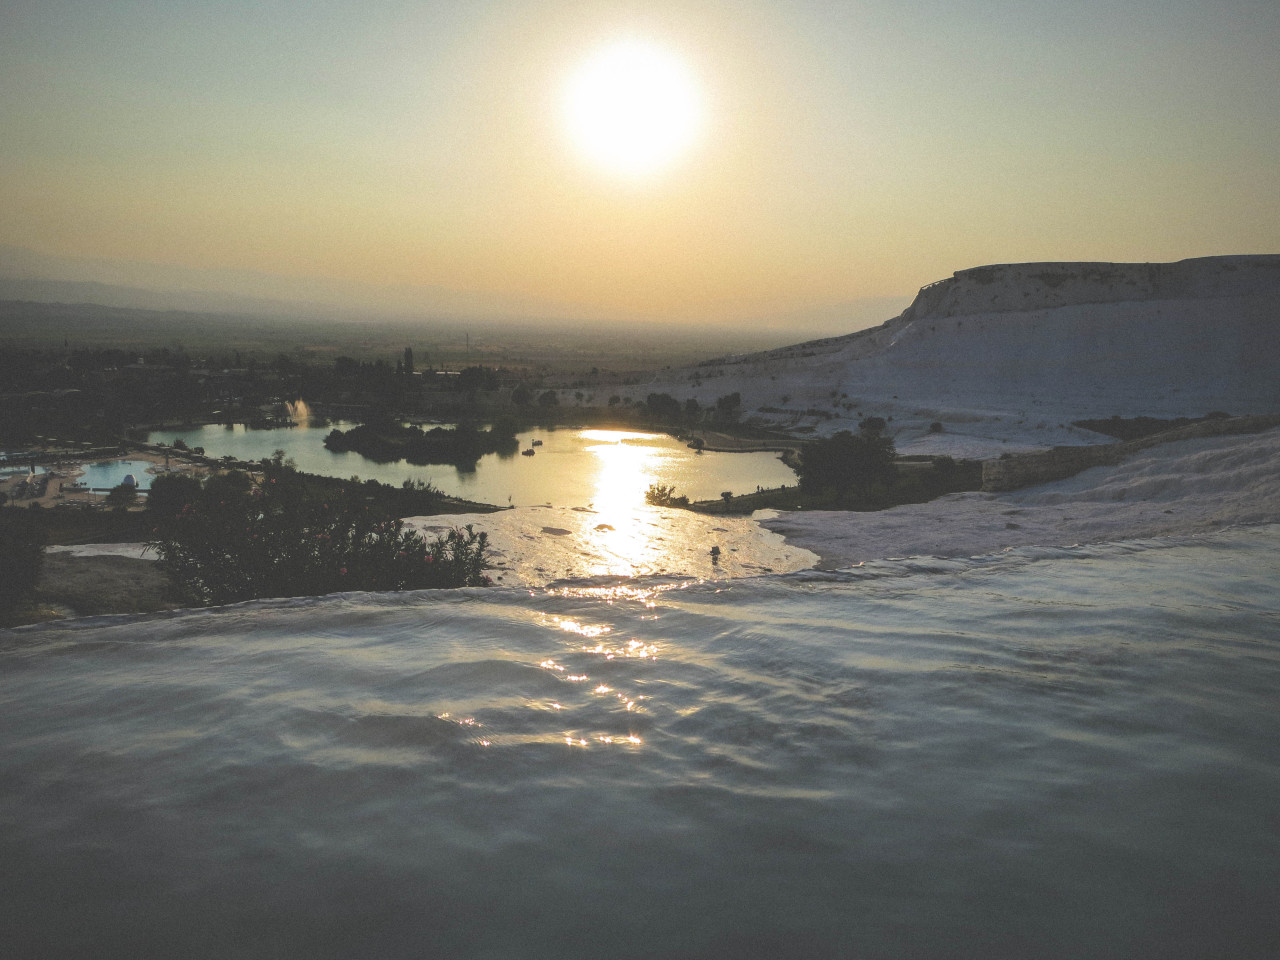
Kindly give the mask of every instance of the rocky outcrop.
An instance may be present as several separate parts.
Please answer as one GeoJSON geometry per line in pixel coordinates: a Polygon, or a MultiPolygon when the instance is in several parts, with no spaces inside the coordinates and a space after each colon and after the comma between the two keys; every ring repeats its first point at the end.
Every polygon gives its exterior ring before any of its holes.
{"type": "Polygon", "coordinates": [[[1094,304],[1276,295],[1280,288],[1280,255],[1200,257],[1171,263],[1048,262],[990,265],[957,271],[953,276],[924,287],[900,318],[905,321],[946,318],[969,315],[1031,311],[1094,304]]]}

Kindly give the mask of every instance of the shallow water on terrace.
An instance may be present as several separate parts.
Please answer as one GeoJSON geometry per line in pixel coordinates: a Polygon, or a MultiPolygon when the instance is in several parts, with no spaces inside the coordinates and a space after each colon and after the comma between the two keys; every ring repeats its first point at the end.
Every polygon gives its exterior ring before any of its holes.
{"type": "Polygon", "coordinates": [[[348,429],[355,424],[339,422],[325,427],[261,430],[213,425],[186,431],[156,431],[149,434],[151,442],[173,443],[178,438],[216,458],[227,455],[246,461],[259,461],[281,448],[305,472],[345,478],[355,475],[398,485],[406,479],[427,480],[449,495],[492,504],[584,506],[603,500],[641,502],[649,484],[663,483],[694,499],[716,499],[725,489],[738,494],[796,483],[796,475],[772,453],[697,453],[668,435],[633,431],[563,428],[554,430],[534,429],[518,434],[520,449],[537,449],[534,457],[485,455],[472,472],[445,465],[414,466],[405,462],[378,464],[352,452],[334,453],[324,449],[323,440],[331,429],[348,429]]]}
{"type": "Polygon", "coordinates": [[[806,573],[717,584],[660,580],[267,602],[164,617],[105,619],[0,633],[0,896],[8,909],[6,948],[12,956],[355,957],[1274,957],[1280,930],[1273,894],[1280,879],[1280,593],[1280,526],[1189,542],[1147,542],[1072,549],[1028,549],[978,561],[886,561],[841,574],[806,573]]]}
{"type": "Polygon", "coordinates": [[[814,566],[820,560],[815,553],[787,544],[785,539],[746,517],[707,516],[687,510],[654,507],[628,500],[605,501],[594,507],[526,507],[489,513],[408,518],[407,523],[431,538],[463,524],[487,532],[494,579],[505,584],[540,586],[559,579],[622,576],[678,575],[714,580],[798,571],[814,566]]]}

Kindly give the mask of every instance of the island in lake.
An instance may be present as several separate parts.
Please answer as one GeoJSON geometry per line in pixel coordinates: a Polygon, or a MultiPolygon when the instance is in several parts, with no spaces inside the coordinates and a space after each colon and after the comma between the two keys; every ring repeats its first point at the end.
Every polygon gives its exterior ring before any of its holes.
{"type": "Polygon", "coordinates": [[[462,469],[473,469],[482,456],[492,453],[502,456],[514,456],[519,447],[514,423],[508,421],[483,429],[464,424],[453,428],[436,427],[426,430],[419,426],[382,421],[365,423],[346,431],[335,429],[326,436],[324,446],[332,452],[355,452],[377,463],[404,461],[415,465],[450,464],[462,469]]]}

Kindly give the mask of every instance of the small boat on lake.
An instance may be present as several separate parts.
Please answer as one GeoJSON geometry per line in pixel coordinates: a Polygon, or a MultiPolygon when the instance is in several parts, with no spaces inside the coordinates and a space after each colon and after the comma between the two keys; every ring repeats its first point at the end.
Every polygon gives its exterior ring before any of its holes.
{"type": "Polygon", "coordinates": [[[535,439],[531,441],[531,447],[535,447],[543,445],[543,441],[539,439],[535,439]]]}
{"type": "Polygon", "coordinates": [[[521,455],[530,457],[535,455],[535,451],[532,447],[521,451],[521,455]]]}

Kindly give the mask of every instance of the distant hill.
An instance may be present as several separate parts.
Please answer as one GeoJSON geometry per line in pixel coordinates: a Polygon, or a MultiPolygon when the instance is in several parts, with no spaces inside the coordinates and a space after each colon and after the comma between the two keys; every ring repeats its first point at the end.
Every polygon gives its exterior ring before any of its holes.
{"type": "MultiPolygon", "coordinates": [[[[109,307],[164,311],[174,311],[263,316],[297,316],[309,306],[304,304],[214,292],[155,290],[91,281],[75,281],[0,277],[0,300],[69,304],[91,304],[109,307]]],[[[333,313],[332,309],[313,307],[313,312],[333,313]]]]}

